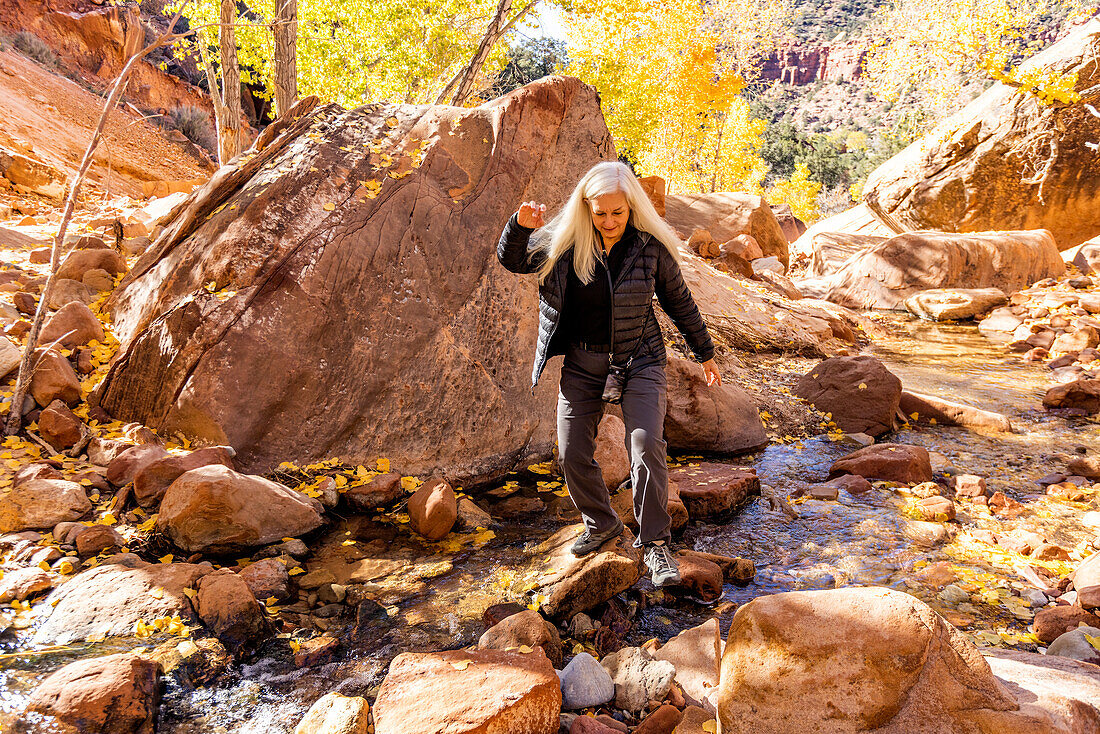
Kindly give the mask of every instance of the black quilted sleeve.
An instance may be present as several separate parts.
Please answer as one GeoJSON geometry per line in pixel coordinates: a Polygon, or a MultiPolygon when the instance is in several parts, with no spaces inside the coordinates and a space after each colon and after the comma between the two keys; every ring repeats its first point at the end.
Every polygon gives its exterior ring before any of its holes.
{"type": "Polygon", "coordinates": [[[536,230],[520,225],[517,220],[517,214],[514,213],[505,226],[497,246],[497,259],[510,272],[522,274],[536,272],[545,260],[545,251],[541,248],[529,248],[529,243],[532,233],[536,230]]]}
{"type": "Polygon", "coordinates": [[[705,363],[714,356],[714,346],[700,312],[684,280],[678,264],[673,256],[662,244],[659,249],[656,279],[656,294],[661,307],[669,316],[683,335],[697,360],[705,363]]]}

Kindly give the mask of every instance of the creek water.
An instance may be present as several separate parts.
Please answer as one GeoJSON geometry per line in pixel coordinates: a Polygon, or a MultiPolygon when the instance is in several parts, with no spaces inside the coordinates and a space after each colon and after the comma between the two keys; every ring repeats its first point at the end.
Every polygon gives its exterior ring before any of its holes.
{"type": "MultiPolygon", "coordinates": [[[[1053,416],[1042,410],[1041,397],[1050,383],[1046,368],[1026,364],[978,334],[973,326],[929,324],[897,318],[887,320],[887,335],[870,348],[909,389],[1008,414],[1016,429],[1012,434],[974,432],[963,428],[912,424],[887,439],[927,447],[939,476],[965,472],[986,476],[989,487],[1027,504],[1028,512],[1019,520],[1001,521],[979,506],[961,505],[955,537],[931,543],[902,512],[909,499],[887,485],[855,497],[842,491],[837,501],[796,500],[795,519],[758,497],[723,524],[691,523],[676,545],[754,560],[757,570],[755,581],[745,586],[726,585],[722,599],[708,605],[640,585],[643,600],[623,641],[635,645],[654,637],[664,640],[718,613],[724,634],[735,607],[767,593],[860,585],[886,586],[912,593],[933,606],[980,644],[1037,649],[1028,627],[1034,611],[1022,595],[1028,588],[1018,569],[1030,560],[999,548],[972,542],[968,529],[1007,533],[1024,529],[1044,535],[1048,541],[1081,552],[1096,533],[1080,520],[1090,505],[1049,500],[1035,480],[1060,468],[1052,454],[1100,450],[1100,427],[1090,422],[1053,416]],[[946,567],[967,598],[946,600],[937,585],[925,581],[921,572],[934,562],[946,567]]],[[[451,649],[474,644],[482,631],[481,613],[494,602],[523,599],[525,548],[548,537],[576,514],[550,476],[521,470],[492,496],[479,498],[494,517],[508,515],[490,538],[430,545],[413,540],[396,515],[381,523],[351,519],[334,525],[320,541],[317,559],[350,536],[369,548],[385,548],[400,572],[375,580],[386,611],[352,631],[354,620],[336,618],[332,631],[342,644],[328,662],[304,670],[296,667],[287,640],[271,639],[247,663],[235,665],[216,684],[187,691],[167,677],[159,731],[179,734],[205,732],[290,732],[314,699],[333,689],[348,695],[375,695],[389,660],[400,652],[451,649]]],[[[50,672],[74,659],[156,644],[159,640],[115,639],[44,654],[29,645],[29,631],[9,631],[0,640],[0,730],[7,730],[35,684],[50,672]]],[[[773,444],[756,455],[737,457],[737,464],[755,467],[763,483],[785,496],[793,487],[825,479],[831,462],[856,446],[821,436],[773,444]]],[[[789,374],[805,372],[812,360],[788,360],[789,374]]],[[[702,457],[672,457],[687,464],[702,457]]]]}

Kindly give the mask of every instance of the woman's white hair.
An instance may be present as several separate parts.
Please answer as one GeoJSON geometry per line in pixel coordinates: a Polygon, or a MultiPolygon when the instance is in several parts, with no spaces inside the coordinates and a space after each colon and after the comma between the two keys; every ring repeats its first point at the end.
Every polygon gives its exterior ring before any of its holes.
{"type": "Polygon", "coordinates": [[[558,260],[572,249],[574,271],[584,284],[589,284],[594,276],[599,234],[593,223],[588,200],[608,194],[623,193],[629,208],[629,222],[638,230],[655,236],[680,263],[680,238],[658,214],[637,178],[628,166],[619,162],[601,162],[592,167],[580,180],[563,208],[545,227],[541,239],[546,252],[546,260],[538,271],[538,282],[543,283],[558,260]]]}

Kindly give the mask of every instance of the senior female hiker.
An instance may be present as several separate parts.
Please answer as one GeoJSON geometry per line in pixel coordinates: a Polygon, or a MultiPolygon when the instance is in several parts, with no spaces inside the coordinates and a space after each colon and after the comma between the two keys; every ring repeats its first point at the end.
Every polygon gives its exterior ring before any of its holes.
{"type": "Polygon", "coordinates": [[[667,511],[668,480],[666,445],[662,434],[666,406],[665,345],[651,302],[654,295],[686,339],[696,359],[702,363],[708,385],[720,384],[711,338],[679,269],[678,237],[659,216],[630,169],[619,162],[603,162],[593,167],[579,182],[561,212],[544,226],[544,205],[526,201],[506,224],[497,248],[498,259],[510,272],[538,274],[540,301],[539,334],[532,380],[536,385],[549,357],[564,354],[557,408],[559,458],[571,498],[582,515],[586,529],[572,547],[574,555],[587,555],[623,532],[623,523],[614,511],[594,454],[596,431],[606,402],[621,402],[631,466],[634,509],[640,528],[635,544],[644,548],[645,562],[657,587],[679,583],[678,566],[669,551],[671,519],[667,511]],[[543,228],[532,244],[533,230],[543,228]]]}

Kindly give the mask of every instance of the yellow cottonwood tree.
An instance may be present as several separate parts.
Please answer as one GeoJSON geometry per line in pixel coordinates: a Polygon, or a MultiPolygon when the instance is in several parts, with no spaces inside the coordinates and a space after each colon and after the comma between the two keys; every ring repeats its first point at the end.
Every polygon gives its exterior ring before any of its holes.
{"type": "Polygon", "coordinates": [[[810,178],[810,172],[808,166],[803,162],[799,162],[789,180],[777,180],[765,191],[765,196],[770,205],[785,203],[789,204],[794,215],[806,223],[811,223],[820,217],[818,198],[823,186],[810,178]]]}
{"type": "MultiPolygon", "coordinates": [[[[351,107],[374,101],[431,103],[453,75],[470,61],[498,4],[496,0],[301,0],[297,4],[297,78],[299,95],[318,95],[321,100],[351,107]]],[[[235,27],[242,81],[274,94],[274,36],[272,23],[276,16],[276,0],[251,0],[235,27]]],[[[198,33],[210,51],[211,63],[218,67],[217,27],[218,0],[193,0],[186,9],[192,27],[204,26],[198,33]]],[[[491,50],[481,73],[486,79],[505,65],[506,43],[496,43],[491,50]]],[[[184,44],[178,53],[194,53],[193,45],[184,44]]],[[[521,4],[506,19],[525,10],[527,4],[521,4]]]]}
{"type": "Polygon", "coordinates": [[[896,4],[879,15],[869,30],[874,44],[865,65],[866,74],[877,94],[884,99],[895,100],[907,89],[915,89],[936,117],[952,112],[968,100],[958,99],[962,85],[977,74],[1029,90],[1047,101],[1071,101],[1073,79],[1038,71],[1021,73],[1014,62],[1035,52],[1034,44],[1028,41],[1028,31],[1048,16],[1082,13],[1084,3],[1077,0],[899,0],[896,4]]]}
{"type": "Polygon", "coordinates": [[[641,173],[664,176],[670,191],[757,190],[768,169],[758,153],[764,123],[750,119],[747,104],[739,95],[754,64],[771,42],[787,7],[776,0],[716,0],[710,4],[692,0],[577,0],[563,19],[569,60],[567,71],[594,85],[600,92],[605,116],[620,152],[636,160],[641,173]]]}

